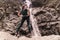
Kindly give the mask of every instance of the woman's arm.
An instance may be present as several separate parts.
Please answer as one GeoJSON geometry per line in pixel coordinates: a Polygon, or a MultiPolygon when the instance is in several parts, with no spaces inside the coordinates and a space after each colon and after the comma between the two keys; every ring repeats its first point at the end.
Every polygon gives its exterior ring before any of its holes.
{"type": "Polygon", "coordinates": [[[18,15],[20,18],[21,13],[20,15],[20,11],[18,11],[18,15]]]}
{"type": "Polygon", "coordinates": [[[30,16],[30,11],[28,9],[28,15],[26,16],[30,16]]]}

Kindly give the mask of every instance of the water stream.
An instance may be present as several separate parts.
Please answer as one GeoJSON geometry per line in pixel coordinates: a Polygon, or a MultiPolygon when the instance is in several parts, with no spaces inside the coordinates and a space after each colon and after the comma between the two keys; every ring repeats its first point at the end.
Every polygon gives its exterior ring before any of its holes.
{"type": "Polygon", "coordinates": [[[29,6],[32,4],[30,0],[26,0],[26,3],[28,7],[30,11],[30,20],[33,28],[34,36],[41,36],[40,31],[39,31],[37,23],[36,18],[34,18],[34,15],[32,13],[32,7],[29,6]],[[31,8],[29,8],[29,7],[30,7],[31,8]]]}

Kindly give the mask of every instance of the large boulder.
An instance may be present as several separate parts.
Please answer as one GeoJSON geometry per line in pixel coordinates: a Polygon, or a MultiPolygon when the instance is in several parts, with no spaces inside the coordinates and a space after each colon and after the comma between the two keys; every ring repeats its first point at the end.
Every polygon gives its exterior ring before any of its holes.
{"type": "Polygon", "coordinates": [[[49,1],[47,0],[32,0],[32,3],[33,7],[39,7],[44,5],[49,1]]]}

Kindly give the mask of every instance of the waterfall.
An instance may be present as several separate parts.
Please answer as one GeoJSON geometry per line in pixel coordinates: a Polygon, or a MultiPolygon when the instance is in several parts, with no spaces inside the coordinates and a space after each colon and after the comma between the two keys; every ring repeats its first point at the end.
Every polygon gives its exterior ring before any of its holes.
{"type": "MultiPolygon", "coordinates": [[[[36,18],[34,18],[34,15],[32,13],[32,8],[29,8],[30,12],[30,20],[33,28],[34,36],[41,36],[40,33],[40,31],[39,31],[37,23],[36,18]]],[[[30,7],[31,3],[32,4],[30,0],[27,0],[25,1],[28,7],[30,7]]]]}

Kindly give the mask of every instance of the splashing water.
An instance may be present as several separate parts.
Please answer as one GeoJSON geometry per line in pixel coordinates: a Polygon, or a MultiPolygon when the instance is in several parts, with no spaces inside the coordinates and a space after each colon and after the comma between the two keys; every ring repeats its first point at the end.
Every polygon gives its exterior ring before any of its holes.
{"type": "Polygon", "coordinates": [[[32,16],[32,8],[29,8],[31,4],[32,4],[30,0],[26,0],[26,3],[30,11],[30,20],[32,24],[34,35],[35,36],[41,36],[37,25],[36,18],[35,19],[33,14],[32,16]]]}
{"type": "Polygon", "coordinates": [[[26,0],[26,3],[28,7],[29,9],[29,7],[31,4],[32,3],[28,0],[26,0]]]}

